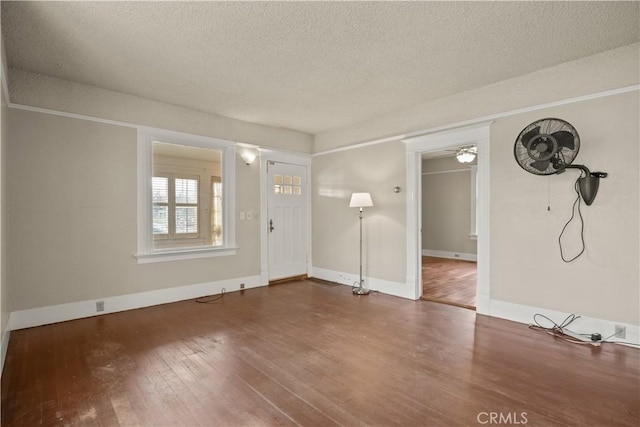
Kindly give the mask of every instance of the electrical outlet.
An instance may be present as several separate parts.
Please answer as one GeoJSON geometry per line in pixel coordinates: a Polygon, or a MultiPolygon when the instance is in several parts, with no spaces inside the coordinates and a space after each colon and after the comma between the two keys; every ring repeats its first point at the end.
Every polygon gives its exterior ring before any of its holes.
{"type": "Polygon", "coordinates": [[[615,333],[614,337],[624,339],[626,338],[626,327],[622,325],[615,325],[615,333]]]}
{"type": "Polygon", "coordinates": [[[455,253],[454,256],[456,258],[460,258],[460,254],[455,253]]]}
{"type": "Polygon", "coordinates": [[[96,310],[97,312],[101,312],[104,311],[104,301],[99,301],[97,302],[96,303],[96,310]]]}
{"type": "Polygon", "coordinates": [[[246,214],[246,219],[248,220],[252,220],[253,216],[252,212],[251,211],[247,211],[246,214]]]}
{"type": "Polygon", "coordinates": [[[245,220],[245,212],[243,211],[241,211],[239,215],[240,219],[241,220],[245,220]]]}
{"type": "Polygon", "coordinates": [[[240,289],[244,289],[245,288],[245,284],[243,283],[240,284],[240,289]]]}

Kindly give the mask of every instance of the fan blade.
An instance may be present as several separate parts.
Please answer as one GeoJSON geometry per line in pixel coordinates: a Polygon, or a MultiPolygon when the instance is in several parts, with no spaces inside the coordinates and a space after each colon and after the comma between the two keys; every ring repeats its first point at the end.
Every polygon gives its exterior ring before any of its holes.
{"type": "Polygon", "coordinates": [[[542,161],[536,161],[531,163],[530,166],[542,172],[546,171],[549,166],[550,162],[550,160],[544,160],[542,161]]]}
{"type": "Polygon", "coordinates": [[[533,138],[540,134],[540,127],[538,126],[533,129],[522,135],[521,142],[525,147],[528,147],[528,145],[532,138],[533,138]]]}
{"type": "Polygon", "coordinates": [[[565,147],[571,150],[575,149],[574,137],[572,133],[567,131],[559,131],[551,134],[552,137],[556,139],[559,148],[565,147]]]}

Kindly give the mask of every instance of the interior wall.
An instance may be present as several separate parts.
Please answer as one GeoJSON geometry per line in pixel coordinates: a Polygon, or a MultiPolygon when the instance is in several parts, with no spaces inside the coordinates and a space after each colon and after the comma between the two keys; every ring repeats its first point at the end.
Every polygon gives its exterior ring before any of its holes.
{"type": "Polygon", "coordinates": [[[374,206],[364,209],[363,230],[363,276],[403,283],[406,277],[406,252],[404,235],[406,229],[405,194],[392,191],[397,186],[403,188],[405,181],[405,154],[403,145],[400,140],[372,146],[314,157],[312,173],[312,244],[313,266],[330,270],[359,275],[359,230],[358,209],[348,207],[352,192],[370,192],[374,206]]]}
{"type": "MultiPolygon", "coordinates": [[[[640,325],[639,252],[638,228],[639,208],[639,98],[637,90],[632,92],[523,114],[495,121],[491,130],[491,298],[526,305],[640,325]],[[562,228],[571,215],[571,210],[576,194],[573,188],[578,172],[573,170],[549,177],[536,176],[521,169],[513,158],[513,144],[520,131],[533,121],[546,117],[557,117],[572,123],[581,137],[581,146],[575,164],[585,164],[592,171],[608,171],[609,177],[601,180],[599,192],[592,206],[582,206],[585,225],[586,252],[574,262],[567,264],[560,259],[558,240],[562,228]],[[547,210],[549,198],[551,210],[547,210]]],[[[579,226],[568,228],[564,246],[568,256],[576,254],[580,246],[579,226]]]]}
{"type": "Polygon", "coordinates": [[[312,135],[289,129],[272,127],[216,115],[121,93],[12,68],[9,72],[9,87],[12,103],[99,118],[199,135],[207,136],[296,152],[310,153],[312,149],[312,135]]]}
{"type": "MultiPolygon", "coordinates": [[[[638,90],[581,101],[497,119],[491,128],[490,173],[490,207],[491,229],[490,244],[490,285],[491,299],[637,325],[640,324],[638,193],[640,189],[638,170],[639,123],[638,90]],[[513,159],[513,144],[521,129],[533,121],[545,117],[560,117],[572,123],[580,133],[583,143],[577,162],[610,174],[601,184],[599,195],[592,206],[584,207],[586,251],[582,257],[570,264],[562,263],[558,253],[557,239],[563,225],[569,218],[574,197],[573,184],[577,174],[572,171],[550,178],[531,175],[521,169],[513,159]],[[547,212],[548,184],[551,179],[551,211],[547,212]]],[[[375,203],[381,187],[381,158],[395,143],[391,142],[335,151],[314,156],[313,179],[313,264],[324,269],[357,273],[357,228],[349,229],[348,197],[353,190],[372,191],[375,203]]],[[[572,96],[583,96],[603,90],[638,84],[640,79],[640,45],[636,44],[582,60],[517,80],[522,88],[511,87],[513,82],[500,83],[493,95],[484,88],[448,99],[439,111],[437,102],[420,118],[408,112],[414,128],[422,119],[423,129],[433,124],[455,123],[468,118],[467,100],[474,105],[475,117],[483,117],[496,111],[497,106],[513,104],[514,95],[503,92],[510,87],[518,98],[518,109],[559,98],[550,95],[553,90],[569,88],[572,96]]],[[[368,242],[366,249],[376,251],[375,257],[368,256],[368,273],[403,282],[406,268],[406,203],[403,197],[385,206],[383,216],[402,219],[402,224],[397,228],[395,221],[376,224],[376,232],[388,238],[374,246],[368,242]]],[[[377,138],[384,136],[378,123],[320,136],[316,141],[316,152],[358,140],[361,136],[377,138]]],[[[405,182],[406,165],[402,155],[404,147],[395,146],[396,151],[386,154],[386,165],[393,165],[393,176],[405,182]]],[[[379,120],[405,132],[409,127],[408,121],[393,121],[402,111],[379,120]]],[[[567,250],[573,251],[578,238],[573,228],[567,236],[567,250]]]]}
{"type": "Polygon", "coordinates": [[[7,181],[5,177],[7,169],[6,154],[6,150],[8,138],[7,134],[8,124],[7,116],[8,114],[7,103],[4,92],[0,90],[1,94],[0,138],[0,337],[3,337],[8,323],[9,312],[9,298],[7,272],[7,242],[6,213],[7,205],[6,186],[7,181]]]}
{"type": "Polygon", "coordinates": [[[435,159],[423,159],[422,167],[422,249],[427,250],[471,254],[477,254],[477,243],[475,239],[470,238],[471,212],[471,169],[470,164],[463,164],[457,161],[455,157],[448,157],[435,159]]]}
{"type": "MultiPolygon", "coordinates": [[[[491,150],[491,298],[638,324],[638,124],[638,91],[564,106],[497,120],[492,127],[491,150]],[[585,209],[587,254],[571,265],[559,264],[554,242],[570,211],[572,178],[569,173],[554,177],[550,223],[540,222],[540,204],[546,214],[546,182],[521,170],[512,159],[512,144],[522,127],[549,114],[567,119],[580,131],[584,144],[578,159],[593,169],[609,171],[594,205],[585,209]],[[607,149],[613,144],[624,149],[625,156],[607,149]]],[[[258,222],[238,222],[238,255],[227,257],[138,265],[132,255],[136,250],[135,129],[9,108],[6,161],[7,179],[13,183],[3,198],[11,227],[6,229],[5,241],[10,269],[7,283],[11,283],[11,311],[255,274],[259,274],[258,222]]],[[[370,191],[376,206],[365,210],[365,275],[402,283],[406,277],[405,193],[393,193],[393,186],[405,187],[404,145],[397,141],[313,157],[313,266],[358,274],[358,233],[357,210],[347,208],[351,191],[370,191]]],[[[381,124],[321,135],[316,151],[373,136],[378,137],[390,129],[425,128],[506,110],[511,105],[523,106],[638,83],[638,44],[567,65],[515,80],[523,89],[517,89],[512,80],[488,88],[463,94],[408,114],[410,121],[395,121],[396,113],[380,120],[381,124]],[[457,112],[471,98],[474,108],[457,112]]],[[[205,114],[175,110],[171,106],[141,103],[121,95],[61,82],[47,88],[37,78],[18,88],[48,101],[38,106],[54,108],[56,94],[64,94],[70,111],[99,116],[104,105],[94,100],[112,99],[105,117],[155,126],[166,118],[170,129],[215,136],[205,114]],[[123,102],[122,118],[111,117],[119,101],[123,102]],[[88,92],[87,96],[75,97],[73,91],[88,92]]],[[[259,171],[238,160],[237,209],[258,211],[259,171]]],[[[266,131],[275,147],[290,147],[295,141],[286,138],[283,146],[275,142],[279,134],[266,131]]],[[[251,128],[245,137],[258,140],[261,128],[251,128]]],[[[221,122],[222,131],[234,134],[233,126],[221,122]]]]}
{"type": "MultiPolygon", "coordinates": [[[[237,243],[239,247],[237,255],[138,265],[133,255],[137,250],[136,129],[10,108],[7,117],[11,124],[8,135],[7,158],[8,180],[14,184],[7,190],[9,228],[7,238],[8,262],[11,266],[8,279],[12,286],[11,311],[209,282],[260,274],[259,221],[237,221],[237,243]]],[[[259,211],[259,161],[248,167],[238,156],[236,170],[237,210],[259,211]]]]}

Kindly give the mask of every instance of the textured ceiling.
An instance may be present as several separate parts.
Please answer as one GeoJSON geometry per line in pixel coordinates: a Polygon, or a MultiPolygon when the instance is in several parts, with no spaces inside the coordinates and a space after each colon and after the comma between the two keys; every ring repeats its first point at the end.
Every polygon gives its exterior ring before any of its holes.
{"type": "Polygon", "coordinates": [[[203,2],[2,2],[2,27],[9,66],[64,79],[248,121],[312,133],[341,128],[419,104],[638,41],[640,37],[639,2],[203,2]]]}

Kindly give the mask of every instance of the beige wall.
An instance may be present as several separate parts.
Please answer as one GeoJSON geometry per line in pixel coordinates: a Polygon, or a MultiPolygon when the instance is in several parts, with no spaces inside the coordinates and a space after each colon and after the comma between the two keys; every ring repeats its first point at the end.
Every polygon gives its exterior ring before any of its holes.
{"type": "MultiPolygon", "coordinates": [[[[490,298],[496,300],[638,325],[640,321],[639,177],[639,92],[635,91],[548,108],[495,120],[491,128],[490,172],[491,176],[490,201],[490,298]],[[521,129],[534,120],[550,116],[563,118],[574,125],[582,137],[582,147],[576,163],[583,163],[592,169],[609,172],[610,176],[602,181],[599,195],[592,206],[584,208],[586,253],[571,264],[562,263],[558,252],[557,237],[572,211],[574,171],[548,178],[528,174],[517,165],[513,157],[513,144],[521,129]],[[548,183],[551,182],[551,211],[547,212],[548,183]]],[[[637,84],[640,80],[640,43],[607,52],[389,115],[371,122],[316,135],[314,150],[318,152],[365,140],[453,123],[515,109],[637,84]]],[[[379,192],[396,184],[381,187],[381,173],[392,171],[380,170],[381,158],[387,157],[386,165],[393,165],[392,175],[404,181],[406,167],[402,156],[404,147],[386,143],[314,157],[313,258],[315,266],[337,271],[357,273],[357,229],[348,229],[348,196],[357,188],[379,192]]],[[[405,201],[403,196],[377,205],[375,209],[384,209],[384,217],[398,220],[376,223],[375,232],[387,238],[367,246],[376,256],[368,258],[371,276],[403,282],[406,268],[405,201]]],[[[567,237],[567,249],[575,248],[578,237],[573,230],[567,237]]]]}
{"type": "Polygon", "coordinates": [[[314,267],[358,275],[359,269],[359,236],[358,209],[348,207],[352,192],[370,192],[374,205],[370,208],[365,208],[363,224],[363,275],[385,280],[404,283],[406,278],[405,231],[406,227],[405,210],[405,192],[394,193],[393,188],[398,186],[404,189],[405,177],[404,145],[398,141],[363,148],[314,157],[313,161],[312,200],[312,250],[314,267]]]}
{"type": "MultiPolygon", "coordinates": [[[[640,325],[639,260],[638,221],[639,215],[639,92],[634,92],[524,114],[496,121],[491,130],[491,298],[526,305],[576,313],[588,316],[640,325]],[[564,223],[569,219],[575,195],[573,186],[578,174],[575,170],[553,177],[536,176],[523,171],[513,159],[513,144],[521,129],[536,120],[545,117],[557,117],[566,120],[576,128],[581,138],[581,149],[574,164],[584,164],[592,170],[609,172],[609,177],[601,181],[599,192],[592,206],[583,207],[587,250],[583,256],[570,264],[565,264],[560,258],[557,240],[564,223]],[[551,211],[547,211],[548,187],[550,183],[551,211]]],[[[566,238],[566,250],[573,254],[579,245],[579,233],[573,228],[566,238]]]]}
{"type": "Polygon", "coordinates": [[[6,199],[6,186],[7,180],[5,179],[6,173],[6,150],[8,138],[7,136],[8,122],[7,118],[8,112],[4,91],[1,92],[0,141],[0,337],[4,337],[4,333],[8,323],[8,319],[10,311],[7,272],[7,246],[6,210],[7,206],[6,199]]]}
{"type": "MultiPolygon", "coordinates": [[[[628,93],[575,103],[496,120],[491,128],[490,249],[490,299],[640,325],[639,262],[639,151],[639,104],[638,90],[628,93]],[[573,185],[578,172],[572,171],[553,177],[536,176],[523,171],[513,159],[513,144],[521,129],[533,121],[545,117],[559,117],[572,123],[580,134],[583,143],[576,164],[584,163],[594,171],[606,171],[611,175],[602,181],[599,193],[593,205],[584,208],[586,253],[572,264],[564,264],[559,257],[557,239],[562,227],[570,216],[574,198],[573,185]],[[547,212],[548,185],[550,181],[551,212],[547,212]]],[[[313,157],[313,266],[357,275],[358,237],[356,214],[348,209],[348,199],[352,191],[370,191],[376,206],[365,211],[366,263],[365,275],[403,283],[406,270],[405,195],[392,193],[391,189],[405,177],[404,147],[401,143],[391,142],[313,157]]],[[[575,248],[578,236],[573,232],[567,235],[566,249],[575,248]]]]}
{"type": "Polygon", "coordinates": [[[9,88],[12,103],[95,117],[128,123],[178,131],[198,135],[208,136],[303,153],[310,153],[312,148],[312,135],[288,129],[271,127],[212,114],[90,86],[16,69],[9,69],[9,88]]]}
{"type": "Polygon", "coordinates": [[[471,254],[477,254],[476,241],[469,237],[471,220],[471,169],[469,164],[461,164],[453,157],[436,159],[424,159],[422,165],[422,249],[471,254]],[[444,172],[432,174],[428,172],[444,172]]]}
{"type": "MultiPolygon", "coordinates": [[[[491,298],[635,324],[639,324],[638,172],[638,91],[625,94],[577,103],[497,120],[491,128],[491,298]],[[551,188],[552,211],[546,212],[547,179],[522,172],[513,159],[512,146],[518,132],[532,120],[553,115],[570,121],[582,135],[583,147],[577,161],[609,173],[593,206],[585,208],[587,254],[568,266],[558,258],[556,237],[571,211],[573,172],[553,177],[551,188]]],[[[237,236],[240,248],[236,256],[140,265],[131,255],[136,251],[136,135],[133,129],[9,108],[9,133],[2,137],[7,178],[13,184],[1,197],[10,226],[4,230],[4,247],[10,268],[4,286],[10,282],[10,311],[259,274],[259,221],[238,223],[237,236]]],[[[352,191],[370,191],[376,206],[365,210],[365,275],[395,282],[406,281],[406,210],[404,145],[397,141],[313,157],[313,266],[353,274],[358,272],[358,211],[347,206],[352,191]],[[400,194],[393,193],[395,185],[404,188],[400,194]]],[[[574,87],[567,75],[548,70],[534,76],[525,89],[513,89],[510,81],[496,86],[495,96],[476,96],[486,89],[449,99],[451,108],[432,108],[426,115],[392,123],[401,130],[453,122],[497,111],[516,97],[522,106],[550,100],[549,91],[537,96],[538,87],[571,87],[570,94],[583,95],[625,83],[638,83],[638,46],[634,44],[636,61],[629,64],[627,50],[601,54],[608,59],[582,71],[574,87]],[[593,78],[591,87],[583,76],[593,76],[603,70],[602,64],[609,64],[611,71],[593,78]],[[455,111],[471,98],[475,109],[455,111]]],[[[130,118],[143,124],[220,137],[201,114],[182,110],[164,126],[157,124],[177,109],[103,93],[93,96],[65,95],[71,111],[121,120],[130,118]],[[123,118],[109,116],[120,99],[125,105],[123,118]],[[105,104],[91,101],[115,97],[105,104]]],[[[237,161],[237,211],[259,211],[259,170],[237,161]]],[[[54,108],[55,94],[64,92],[64,81],[54,89],[21,87],[33,97],[42,89],[42,106],[54,108]]],[[[242,129],[220,122],[226,133],[258,141],[261,128],[242,129]]],[[[278,147],[293,147],[299,139],[265,130],[269,144],[278,147]],[[283,135],[284,145],[274,142],[283,135]]],[[[380,127],[373,125],[342,134],[382,136],[380,127]]],[[[328,147],[356,140],[336,135],[322,135],[328,147]]],[[[95,90],[70,86],[69,92],[95,90]]],[[[380,120],[385,127],[397,114],[380,120]]],[[[568,91],[562,91],[555,99],[562,98],[568,91]]]]}
{"type": "MultiPolygon", "coordinates": [[[[139,265],[133,255],[136,251],[136,133],[134,129],[15,109],[9,109],[8,180],[14,184],[8,190],[8,243],[9,281],[12,290],[11,311],[207,282],[260,274],[259,230],[257,221],[241,221],[237,228],[238,251],[236,256],[210,258],[139,265]]],[[[259,211],[259,170],[257,162],[249,168],[238,156],[237,167],[237,210],[259,211]]]]}

